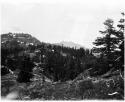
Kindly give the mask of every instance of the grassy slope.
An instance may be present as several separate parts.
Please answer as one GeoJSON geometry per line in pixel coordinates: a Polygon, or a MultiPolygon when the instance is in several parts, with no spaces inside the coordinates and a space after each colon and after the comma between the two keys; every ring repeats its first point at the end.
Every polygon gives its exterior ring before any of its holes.
{"type": "Polygon", "coordinates": [[[24,84],[20,84],[16,82],[16,76],[14,77],[13,75],[9,74],[8,75],[2,76],[1,81],[1,95],[5,97],[8,93],[13,92],[14,92],[19,95],[18,96],[16,99],[29,100],[72,100],[91,99],[123,99],[124,93],[124,81],[119,75],[112,77],[108,78],[110,79],[96,78],[88,78],[78,79],[74,81],[60,82],[54,82],[56,83],[48,82],[42,83],[41,78],[34,78],[38,80],[34,80],[30,83],[24,84]],[[115,93],[114,94],[114,95],[111,94],[115,93]]]}

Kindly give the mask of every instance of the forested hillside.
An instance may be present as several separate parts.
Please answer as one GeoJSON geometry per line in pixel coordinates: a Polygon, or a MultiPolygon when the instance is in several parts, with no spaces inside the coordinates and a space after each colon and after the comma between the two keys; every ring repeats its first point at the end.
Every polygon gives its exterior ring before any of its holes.
{"type": "Polygon", "coordinates": [[[36,64],[34,65],[40,64],[41,69],[43,70],[45,74],[52,78],[52,80],[56,81],[60,80],[65,81],[71,79],[73,79],[87,68],[87,66],[91,65],[92,62],[87,62],[87,59],[96,60],[96,59],[92,54],[91,50],[82,48],[78,49],[61,46],[59,46],[51,44],[42,43],[30,35],[28,34],[15,34],[9,33],[7,34],[1,34],[2,44],[1,48],[2,47],[1,51],[2,55],[2,65],[9,65],[11,70],[15,69],[14,70],[18,69],[17,66],[21,66],[20,65],[16,65],[13,69],[11,69],[12,62],[13,63],[19,64],[23,58],[23,57],[30,56],[28,57],[32,56],[32,62],[36,64]],[[32,43],[30,42],[31,40],[32,42],[32,43]],[[12,61],[7,61],[10,60],[12,61]],[[19,60],[17,59],[21,59],[19,60]]]}

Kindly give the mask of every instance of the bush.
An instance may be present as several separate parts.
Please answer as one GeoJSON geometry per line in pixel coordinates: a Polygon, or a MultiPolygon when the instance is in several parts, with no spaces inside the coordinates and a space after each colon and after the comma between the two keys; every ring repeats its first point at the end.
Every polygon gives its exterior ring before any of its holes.
{"type": "Polygon", "coordinates": [[[78,83],[79,91],[80,96],[83,98],[84,93],[88,90],[94,89],[94,86],[91,80],[82,80],[82,81],[78,83]]]}

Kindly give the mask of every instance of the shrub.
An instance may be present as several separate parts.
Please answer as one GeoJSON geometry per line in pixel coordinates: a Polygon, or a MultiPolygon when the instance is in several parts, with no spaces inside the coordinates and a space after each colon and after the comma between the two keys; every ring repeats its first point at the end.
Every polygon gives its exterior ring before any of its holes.
{"type": "Polygon", "coordinates": [[[94,86],[91,80],[83,80],[78,83],[79,91],[80,96],[83,98],[84,93],[88,90],[90,90],[94,88],[94,86]]]}

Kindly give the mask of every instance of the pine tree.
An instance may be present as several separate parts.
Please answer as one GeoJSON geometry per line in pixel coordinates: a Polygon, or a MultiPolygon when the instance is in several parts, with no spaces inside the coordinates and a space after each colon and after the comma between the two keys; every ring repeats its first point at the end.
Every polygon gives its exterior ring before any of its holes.
{"type": "Polygon", "coordinates": [[[120,13],[123,15],[123,18],[121,18],[118,25],[116,26],[120,29],[117,31],[116,37],[117,35],[119,42],[119,48],[122,50],[124,48],[120,47],[121,46],[124,44],[124,35],[125,21],[124,16],[125,14],[124,13],[120,13]]]}
{"type": "Polygon", "coordinates": [[[119,50],[118,55],[116,61],[117,63],[118,61],[118,67],[123,70],[124,70],[124,65],[123,67],[124,63],[124,34],[125,22],[125,18],[124,20],[125,13],[121,13],[123,17],[124,18],[121,18],[118,25],[117,24],[118,29],[115,34],[116,34],[117,38],[119,42],[118,44],[118,48],[120,51],[119,50]]]}
{"type": "Polygon", "coordinates": [[[32,62],[30,57],[28,56],[24,56],[24,58],[22,62],[22,67],[21,65],[20,73],[18,75],[17,81],[21,83],[22,83],[25,82],[23,83],[30,82],[30,79],[33,77],[32,70],[34,66],[33,62],[32,62]]]}
{"type": "Polygon", "coordinates": [[[114,21],[111,19],[107,19],[104,23],[106,30],[102,31],[99,32],[103,35],[102,37],[98,37],[93,44],[95,44],[97,47],[96,46],[94,50],[98,51],[99,53],[103,54],[104,57],[106,57],[108,64],[108,68],[109,70],[112,66],[112,62],[114,59],[113,51],[114,52],[116,51],[114,50],[118,47],[116,46],[118,43],[118,41],[115,35],[114,36],[115,28],[113,26],[114,21]]]}

